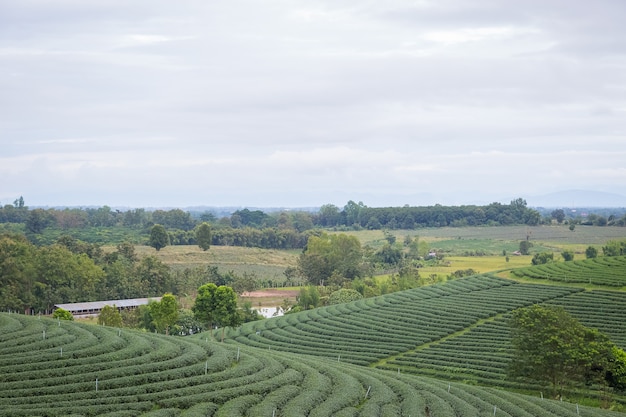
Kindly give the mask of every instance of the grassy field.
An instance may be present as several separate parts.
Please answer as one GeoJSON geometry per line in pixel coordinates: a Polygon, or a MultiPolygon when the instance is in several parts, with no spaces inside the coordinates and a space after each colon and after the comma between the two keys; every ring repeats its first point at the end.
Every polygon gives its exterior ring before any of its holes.
{"type": "MultiPolygon", "coordinates": [[[[626,238],[626,229],[618,227],[608,227],[576,226],[575,231],[570,231],[567,226],[561,226],[518,226],[443,228],[426,228],[414,230],[392,230],[388,232],[396,236],[397,242],[402,242],[406,236],[417,237],[421,240],[428,242],[431,248],[439,249],[456,256],[462,255],[467,252],[483,251],[491,255],[499,255],[505,249],[509,254],[519,248],[519,242],[527,238],[534,244],[533,251],[545,250],[558,251],[569,248],[577,253],[584,253],[585,248],[589,245],[599,247],[609,240],[620,240],[626,238]]],[[[383,231],[377,230],[364,230],[345,232],[358,237],[362,245],[368,245],[374,248],[378,248],[386,243],[383,231]]]]}
{"type": "Polygon", "coordinates": [[[525,267],[530,265],[532,256],[509,256],[508,263],[505,256],[452,256],[444,258],[445,262],[436,266],[427,266],[419,269],[420,276],[425,277],[436,274],[440,277],[446,277],[457,270],[463,270],[472,269],[478,273],[483,273],[521,267],[525,267]]]}
{"type": "Polygon", "coordinates": [[[296,266],[298,251],[290,251],[230,246],[212,246],[209,250],[205,251],[194,245],[187,246],[168,246],[158,251],[148,246],[136,246],[136,250],[139,256],[153,255],[174,269],[193,268],[200,266],[217,266],[221,272],[232,271],[240,275],[244,272],[256,274],[259,279],[265,280],[269,279],[281,281],[285,279],[284,270],[289,266],[296,266]]]}

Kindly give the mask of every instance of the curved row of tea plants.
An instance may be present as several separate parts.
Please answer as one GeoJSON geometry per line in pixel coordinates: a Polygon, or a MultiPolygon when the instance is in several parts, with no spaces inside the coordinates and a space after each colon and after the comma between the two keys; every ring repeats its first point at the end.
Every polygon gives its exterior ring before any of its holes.
{"type": "Polygon", "coordinates": [[[560,305],[587,327],[595,328],[605,334],[615,343],[622,348],[626,350],[626,293],[614,291],[593,290],[576,293],[562,299],[550,300],[548,303],[560,305]]]}
{"type": "Polygon", "coordinates": [[[415,289],[364,300],[306,311],[269,320],[249,323],[229,333],[229,338],[239,343],[260,348],[320,356],[362,365],[367,365],[440,339],[463,330],[480,321],[512,310],[516,308],[564,296],[581,290],[574,288],[521,284],[488,275],[480,275],[431,286],[415,289]]]}
{"type": "MultiPolygon", "coordinates": [[[[509,313],[481,323],[471,329],[420,349],[393,357],[378,365],[378,368],[396,370],[451,380],[457,380],[501,387],[539,390],[539,387],[516,381],[507,379],[506,370],[514,353],[510,343],[509,313]]],[[[562,306],[586,326],[596,328],[605,334],[620,347],[626,348],[626,293],[594,290],[573,293],[564,297],[547,300],[545,304],[553,304],[562,306]]]]}
{"type": "Polygon", "coordinates": [[[394,357],[377,366],[382,369],[400,369],[405,372],[441,378],[448,380],[458,380],[475,383],[508,387],[521,388],[519,384],[506,380],[506,370],[513,354],[510,342],[510,328],[508,324],[508,314],[485,322],[467,331],[417,350],[394,357]]]}
{"type": "Polygon", "coordinates": [[[618,256],[616,257],[602,257],[590,259],[564,262],[557,262],[540,265],[514,269],[512,273],[515,277],[547,280],[565,283],[579,283],[619,287],[626,286],[626,256],[618,256]]]}
{"type": "Polygon", "coordinates": [[[206,339],[204,334],[182,338],[86,325],[1,313],[0,318],[0,416],[7,416],[264,416],[426,416],[449,417],[498,416],[575,417],[579,416],[616,417],[622,414],[490,389],[353,365],[311,356],[258,349],[246,346],[223,344],[206,339]]]}

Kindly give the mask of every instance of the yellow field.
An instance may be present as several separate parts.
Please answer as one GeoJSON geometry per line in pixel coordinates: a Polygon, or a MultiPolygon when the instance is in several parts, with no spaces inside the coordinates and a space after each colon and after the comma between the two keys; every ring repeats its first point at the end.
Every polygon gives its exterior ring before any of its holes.
{"type": "Polygon", "coordinates": [[[438,266],[419,268],[420,276],[425,277],[435,274],[441,277],[446,277],[455,271],[460,270],[472,269],[478,273],[483,273],[521,267],[530,266],[531,262],[532,256],[509,256],[509,262],[506,261],[506,257],[502,256],[461,257],[445,257],[442,264],[438,266]]]}
{"type": "Polygon", "coordinates": [[[506,261],[506,257],[502,256],[483,256],[479,257],[445,257],[443,261],[445,263],[449,262],[449,266],[424,267],[419,271],[429,272],[444,272],[449,271],[451,272],[462,269],[473,269],[479,273],[508,269],[526,266],[530,266],[531,262],[532,256],[509,256],[509,262],[506,261]]]}

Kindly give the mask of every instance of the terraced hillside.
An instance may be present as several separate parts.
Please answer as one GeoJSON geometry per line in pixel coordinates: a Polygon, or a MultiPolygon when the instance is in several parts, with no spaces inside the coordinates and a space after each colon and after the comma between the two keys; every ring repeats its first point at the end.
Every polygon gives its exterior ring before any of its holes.
{"type": "Polygon", "coordinates": [[[344,416],[514,416],[527,417],[624,416],[619,413],[474,386],[386,371],[315,357],[233,344],[223,344],[206,340],[202,334],[192,338],[179,338],[31,317],[0,313],[0,416],[344,416]]]}
{"type": "Polygon", "coordinates": [[[371,365],[391,356],[410,351],[429,343],[448,337],[478,324],[482,321],[511,311],[517,308],[564,297],[583,290],[577,288],[522,284],[488,275],[478,275],[441,284],[390,294],[380,297],[365,299],[350,303],[325,307],[285,316],[271,320],[249,323],[229,334],[230,338],[241,344],[263,348],[326,357],[361,365],[371,365]]]}
{"type": "MultiPolygon", "coordinates": [[[[491,320],[483,321],[463,332],[451,336],[396,356],[377,365],[385,369],[400,369],[404,372],[447,379],[505,387],[538,390],[538,387],[507,379],[506,369],[512,357],[513,353],[510,343],[510,329],[508,325],[510,314],[495,315],[491,320]]],[[[546,303],[562,306],[585,325],[600,330],[619,346],[626,349],[626,295],[620,292],[602,291],[578,291],[563,297],[547,300],[546,303]]]]}
{"type": "Polygon", "coordinates": [[[515,269],[511,273],[518,278],[526,278],[546,280],[559,282],[567,284],[579,283],[615,287],[621,287],[626,286],[626,256],[618,256],[614,257],[601,257],[583,260],[550,263],[546,264],[515,269]]]}
{"type": "Polygon", "coordinates": [[[538,303],[561,304],[584,324],[602,331],[621,347],[626,347],[626,293],[606,291],[585,291],[581,288],[516,283],[486,274],[449,282],[341,305],[327,307],[286,316],[269,321],[250,323],[231,333],[230,337],[238,343],[266,349],[313,355],[345,362],[454,381],[539,392],[543,387],[507,378],[507,368],[513,354],[508,323],[510,312],[516,308],[538,303]]]}

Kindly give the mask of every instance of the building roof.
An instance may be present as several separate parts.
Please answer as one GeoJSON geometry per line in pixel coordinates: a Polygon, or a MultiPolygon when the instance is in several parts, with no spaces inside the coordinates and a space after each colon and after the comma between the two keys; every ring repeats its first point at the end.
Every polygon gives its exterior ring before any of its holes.
{"type": "Polygon", "coordinates": [[[118,308],[126,308],[137,307],[141,305],[146,305],[151,301],[160,301],[162,297],[154,297],[150,298],[141,298],[131,299],[113,300],[89,302],[73,303],[59,304],[55,304],[55,308],[61,308],[70,312],[78,311],[101,310],[105,305],[114,306],[114,305],[118,308]]]}

